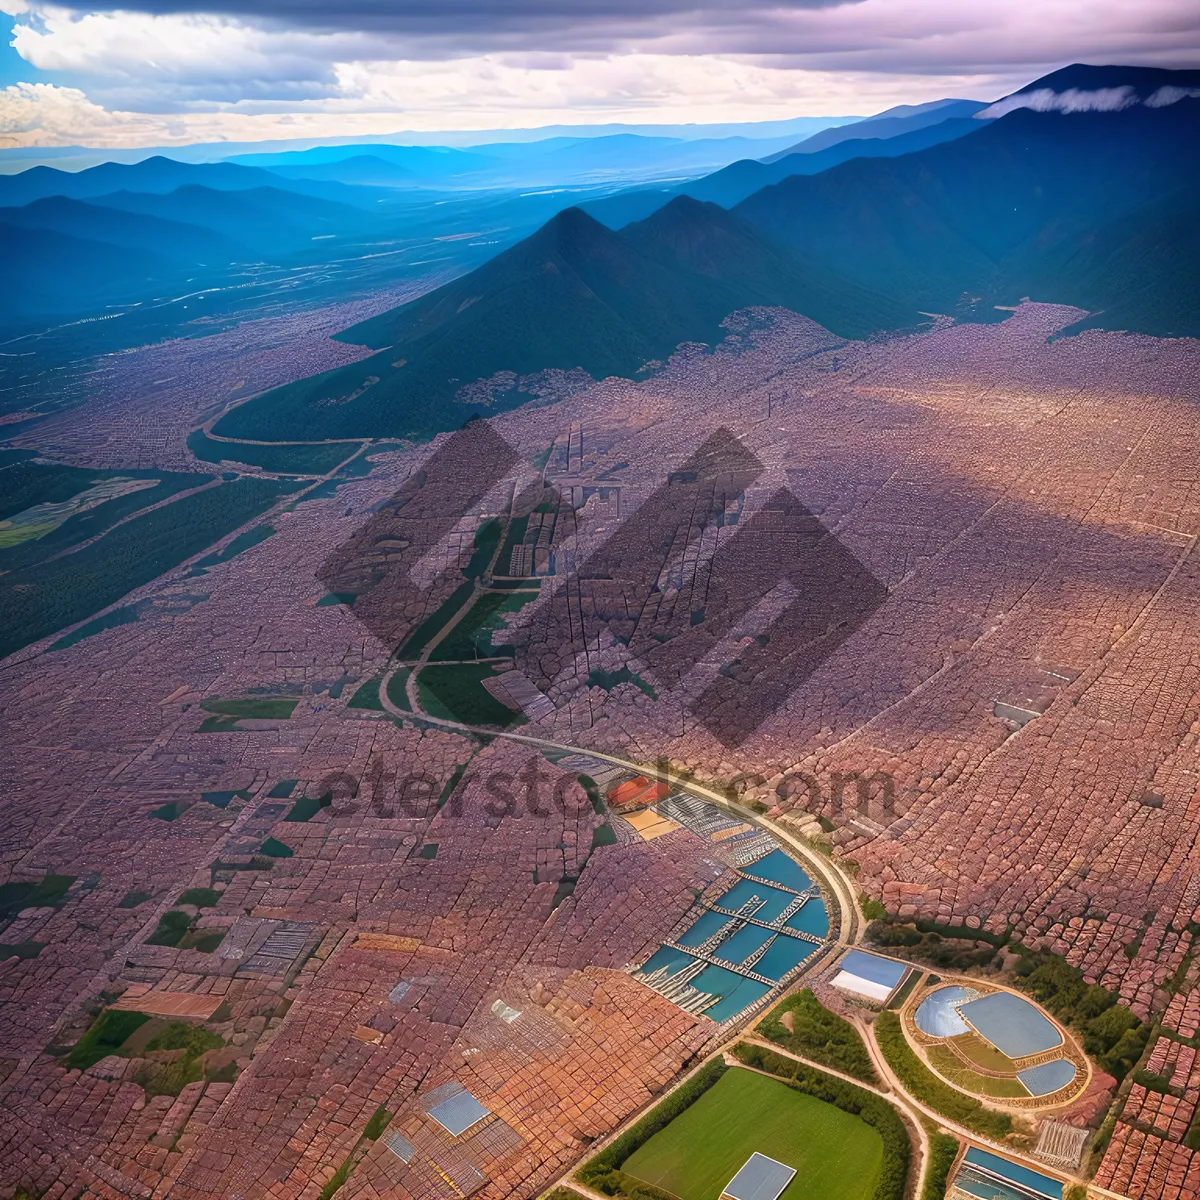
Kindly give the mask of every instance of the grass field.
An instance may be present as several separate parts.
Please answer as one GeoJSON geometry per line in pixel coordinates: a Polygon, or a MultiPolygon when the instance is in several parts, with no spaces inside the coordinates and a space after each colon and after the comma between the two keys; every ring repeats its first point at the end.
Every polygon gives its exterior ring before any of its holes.
{"type": "Polygon", "coordinates": [[[1016,1077],[1000,1078],[984,1075],[965,1066],[948,1045],[934,1045],[927,1048],[928,1061],[946,1080],[973,1094],[996,1098],[1024,1098],[1030,1094],[1016,1077]]]}
{"type": "Polygon", "coordinates": [[[225,461],[255,465],[270,472],[315,475],[324,475],[353,454],[358,447],[354,441],[320,445],[284,444],[243,444],[224,442],[209,438],[202,429],[189,434],[186,444],[196,458],[205,462],[218,463],[225,461]]]}
{"type": "Polygon", "coordinates": [[[644,1144],[622,1164],[622,1171],[687,1200],[718,1200],[722,1190],[755,1150],[797,1169],[797,1175],[782,1194],[782,1200],[871,1200],[882,1166],[883,1144],[879,1134],[855,1116],[751,1071],[734,1067],[669,1125],[644,1144]]]}
{"type": "Polygon", "coordinates": [[[418,674],[418,690],[422,708],[431,715],[468,724],[493,725],[504,727],[524,722],[525,718],[497,700],[482,687],[482,680],[495,674],[489,664],[466,663],[459,665],[445,665],[426,667],[418,674]]]}
{"type": "Polygon", "coordinates": [[[1016,1075],[1017,1065],[1013,1060],[985,1041],[981,1036],[972,1033],[962,1035],[955,1040],[955,1047],[976,1065],[986,1070],[1016,1075]]]}

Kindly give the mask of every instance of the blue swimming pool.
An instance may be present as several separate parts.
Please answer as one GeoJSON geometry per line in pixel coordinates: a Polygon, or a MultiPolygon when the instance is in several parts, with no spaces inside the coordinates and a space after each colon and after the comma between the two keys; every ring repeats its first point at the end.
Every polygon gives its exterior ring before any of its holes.
{"type": "Polygon", "coordinates": [[[768,993],[769,987],[716,966],[710,966],[697,976],[691,985],[698,990],[718,995],[722,998],[714,1005],[705,1011],[705,1016],[719,1023],[732,1018],[768,993]]]}
{"type": "Polygon", "coordinates": [[[923,1000],[913,1016],[918,1029],[929,1037],[948,1038],[970,1032],[970,1027],[958,1013],[955,1006],[976,998],[979,994],[973,989],[962,986],[947,986],[936,990],[923,1000]]]}
{"type": "Polygon", "coordinates": [[[665,946],[659,948],[646,962],[641,969],[645,972],[651,973],[665,966],[668,975],[673,975],[688,965],[698,960],[680,951],[665,946]]]}
{"type": "Polygon", "coordinates": [[[995,992],[970,1001],[961,1007],[961,1015],[986,1040],[1008,1057],[1018,1059],[1060,1046],[1063,1040],[1056,1026],[1031,1002],[1009,992],[995,992]]]}
{"type": "Polygon", "coordinates": [[[719,945],[714,952],[713,956],[738,965],[768,941],[773,935],[771,931],[756,925],[747,925],[719,945]]]}
{"type": "MultiPolygon", "coordinates": [[[[983,1175],[991,1174],[1018,1185],[1050,1200],[1063,1200],[1063,1185],[1057,1181],[1031,1169],[976,1147],[970,1147],[964,1157],[962,1174],[968,1174],[970,1168],[976,1168],[983,1175]]],[[[958,1182],[961,1187],[962,1179],[961,1173],[958,1182]]]]}
{"type": "Polygon", "coordinates": [[[795,892],[800,892],[811,886],[811,879],[793,859],[781,850],[775,850],[761,859],[742,868],[743,874],[779,884],[795,892]]]}
{"type": "Polygon", "coordinates": [[[694,946],[698,945],[714,934],[723,926],[731,922],[731,918],[719,913],[705,911],[699,915],[698,919],[677,939],[680,945],[689,946],[694,946]]]}
{"type": "Polygon", "coordinates": [[[780,915],[795,898],[794,894],[768,885],[753,879],[740,879],[733,887],[714,902],[729,910],[737,910],[755,895],[766,902],[755,915],[758,920],[771,921],[780,915]]]}
{"type": "Polygon", "coordinates": [[[760,960],[754,965],[753,970],[769,979],[778,980],[810,955],[822,949],[818,944],[781,934],[775,940],[760,960]]]}
{"type": "Polygon", "coordinates": [[[823,938],[828,936],[830,927],[828,915],[824,903],[821,899],[815,897],[806,901],[802,908],[785,922],[786,927],[799,930],[823,938]]]}
{"type": "Polygon", "coordinates": [[[1042,1096],[1049,1095],[1071,1084],[1076,1077],[1077,1069],[1073,1063],[1065,1059],[1058,1059],[1016,1072],[1017,1078],[1033,1096],[1042,1096]]]}

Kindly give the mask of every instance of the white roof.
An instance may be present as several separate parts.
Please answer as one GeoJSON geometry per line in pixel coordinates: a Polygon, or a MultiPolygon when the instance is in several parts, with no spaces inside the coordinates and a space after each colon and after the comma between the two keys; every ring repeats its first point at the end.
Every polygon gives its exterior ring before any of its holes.
{"type": "Polygon", "coordinates": [[[853,974],[845,970],[841,970],[832,980],[833,985],[847,991],[867,997],[880,1002],[886,1001],[894,989],[886,985],[874,982],[853,974]]]}

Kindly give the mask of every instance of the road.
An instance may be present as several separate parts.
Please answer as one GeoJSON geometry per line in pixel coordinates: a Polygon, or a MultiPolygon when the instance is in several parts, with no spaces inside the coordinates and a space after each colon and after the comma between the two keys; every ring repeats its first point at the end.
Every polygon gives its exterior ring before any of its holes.
{"type": "MultiPolygon", "coordinates": [[[[417,670],[427,662],[429,653],[458,622],[478,597],[478,585],[471,598],[431,642],[407,680],[407,697],[413,711],[407,711],[394,704],[386,692],[393,675],[406,664],[392,664],[380,682],[379,695],[385,711],[398,719],[417,720],[456,731],[495,737],[555,751],[587,755],[685,788],[743,821],[760,827],[791,849],[826,890],[837,897],[842,916],[837,942],[847,946],[858,944],[864,931],[852,880],[837,863],[819,856],[809,845],[773,821],[729,800],[726,796],[660,764],[650,766],[589,747],[570,745],[535,735],[504,731],[431,716],[421,711],[416,684],[417,670]]],[[[1084,1180],[1021,1155],[954,1122],[913,1097],[903,1087],[879,1049],[868,1023],[856,1015],[850,1019],[862,1038],[878,1074],[888,1090],[872,1086],[756,1037],[751,1030],[737,1035],[716,1052],[723,1053],[739,1040],[751,1041],[781,1055],[880,1095],[905,1113],[919,1140],[920,1166],[914,1194],[920,1196],[929,1162],[929,1138],[922,1116],[968,1144],[999,1151],[1067,1184],[1082,1184],[1084,1180]]],[[[574,1167],[554,1185],[570,1187],[592,1198],[600,1195],[572,1180],[574,1167]]],[[[611,1135],[589,1149],[592,1154],[639,1118],[640,1111],[621,1124],[611,1135]]],[[[650,1107],[665,1098],[659,1095],[650,1107]]]]}
{"type": "MultiPolygon", "coordinates": [[[[426,714],[420,707],[416,684],[417,667],[410,668],[406,694],[412,711],[405,710],[392,701],[387,690],[393,677],[405,664],[393,663],[383,677],[378,691],[383,709],[398,719],[419,720],[432,725],[493,738],[501,738],[559,752],[582,754],[677,785],[715,805],[741,821],[758,826],[789,847],[804,863],[809,873],[837,898],[841,919],[837,942],[847,946],[856,944],[861,938],[864,926],[859,914],[853,882],[837,863],[822,857],[805,842],[779,824],[729,799],[723,794],[661,764],[647,765],[589,747],[561,743],[547,738],[463,723],[426,714]]],[[[429,653],[469,607],[469,601],[444,630],[442,636],[433,639],[420,660],[423,666],[429,653]]]]}

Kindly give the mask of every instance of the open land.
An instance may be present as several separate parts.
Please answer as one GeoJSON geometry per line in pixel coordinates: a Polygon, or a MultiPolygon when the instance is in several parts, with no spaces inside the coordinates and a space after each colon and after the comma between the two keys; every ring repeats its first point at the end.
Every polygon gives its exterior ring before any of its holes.
{"type": "Polygon", "coordinates": [[[787,1085],[735,1067],[662,1131],[635,1152],[623,1165],[623,1171],[687,1200],[715,1200],[752,1153],[758,1152],[798,1170],[795,1178],[782,1193],[781,1200],[865,1200],[872,1196],[882,1157],[881,1137],[865,1123],[815,1098],[789,1089],[787,1085]]]}

